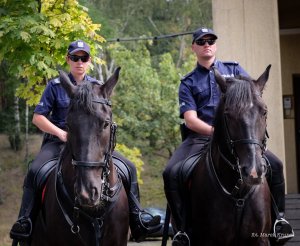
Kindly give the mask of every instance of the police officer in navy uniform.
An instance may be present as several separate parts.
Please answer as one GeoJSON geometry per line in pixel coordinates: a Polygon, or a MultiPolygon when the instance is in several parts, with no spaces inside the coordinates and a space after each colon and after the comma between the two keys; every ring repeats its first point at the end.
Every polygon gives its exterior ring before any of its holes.
{"type": "MultiPolygon", "coordinates": [[[[225,77],[233,77],[237,75],[249,76],[245,70],[236,62],[223,62],[216,59],[216,54],[217,48],[216,41],[218,37],[213,30],[206,28],[199,28],[193,34],[192,49],[197,58],[197,64],[194,70],[182,78],[179,88],[179,105],[180,117],[184,119],[183,132],[184,137],[183,141],[173,154],[166,167],[163,173],[165,193],[175,226],[175,230],[176,234],[173,239],[172,246],[184,246],[190,244],[189,238],[187,232],[186,218],[184,209],[183,195],[179,186],[180,170],[185,159],[194,154],[199,153],[203,150],[203,146],[207,143],[214,130],[213,125],[216,109],[220,99],[220,91],[216,82],[213,67],[217,68],[220,73],[225,77]]],[[[283,167],[282,162],[273,154],[268,149],[265,153],[270,163],[272,170],[272,180],[270,187],[273,196],[282,217],[284,216],[285,204],[285,183],[283,173],[283,167]]],[[[291,238],[293,233],[292,229],[286,220],[282,220],[277,227],[286,233],[290,232],[290,237],[285,239],[291,238]]]]}
{"type": "MultiPolygon", "coordinates": [[[[59,78],[55,78],[48,83],[39,103],[35,108],[32,123],[45,133],[40,151],[30,166],[24,181],[22,203],[19,214],[19,217],[12,227],[10,233],[11,238],[21,241],[29,241],[36,217],[39,210],[39,202],[40,192],[35,182],[37,174],[45,163],[50,160],[58,157],[67,140],[67,133],[65,121],[70,100],[66,92],[60,84],[59,78]]],[[[156,232],[161,228],[160,221],[160,216],[153,216],[142,209],[139,203],[139,191],[135,165],[128,160],[115,150],[112,155],[126,164],[130,174],[130,183],[127,192],[129,202],[130,216],[130,227],[133,238],[137,241],[142,241],[150,233],[156,232]]],[[[74,85],[78,85],[83,81],[89,81],[95,83],[102,83],[86,74],[91,61],[90,48],[83,40],[78,40],[73,42],[69,45],[66,60],[70,68],[69,78],[74,85]]],[[[47,173],[47,169],[42,171],[47,173]]]]}

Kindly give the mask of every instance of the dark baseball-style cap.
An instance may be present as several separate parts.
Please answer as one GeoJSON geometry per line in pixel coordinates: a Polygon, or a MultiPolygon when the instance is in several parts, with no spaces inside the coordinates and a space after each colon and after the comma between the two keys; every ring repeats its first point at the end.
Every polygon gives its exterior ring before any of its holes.
{"type": "Polygon", "coordinates": [[[192,44],[193,43],[197,40],[201,38],[206,35],[211,35],[215,37],[216,40],[218,38],[214,31],[211,29],[202,27],[202,28],[197,29],[193,34],[193,40],[192,44]]]}
{"type": "Polygon", "coordinates": [[[78,51],[83,51],[87,53],[89,56],[90,54],[90,48],[88,44],[81,40],[78,40],[73,42],[69,45],[68,50],[68,54],[72,54],[71,55],[77,52],[78,51]]]}

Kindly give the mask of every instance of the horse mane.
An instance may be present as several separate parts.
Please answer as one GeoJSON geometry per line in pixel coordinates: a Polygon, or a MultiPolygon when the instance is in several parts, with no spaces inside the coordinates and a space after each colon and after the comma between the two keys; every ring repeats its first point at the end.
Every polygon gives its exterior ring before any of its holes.
{"type": "Polygon", "coordinates": [[[83,83],[78,86],[78,88],[72,98],[70,104],[70,109],[78,110],[79,108],[89,113],[94,114],[96,111],[95,103],[93,103],[93,101],[95,98],[95,96],[93,94],[93,88],[95,83],[93,83],[89,81],[84,81],[83,83]]]}

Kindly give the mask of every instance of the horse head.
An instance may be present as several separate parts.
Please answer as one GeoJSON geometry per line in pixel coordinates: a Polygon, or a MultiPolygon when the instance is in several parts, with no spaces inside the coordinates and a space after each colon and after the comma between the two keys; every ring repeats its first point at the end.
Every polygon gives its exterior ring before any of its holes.
{"type": "Polygon", "coordinates": [[[215,130],[214,137],[219,136],[217,141],[220,155],[224,162],[228,164],[237,171],[240,177],[241,181],[248,185],[261,184],[267,170],[266,161],[264,157],[264,153],[266,145],[267,131],[266,129],[267,125],[267,107],[262,98],[262,93],[269,76],[269,72],[271,65],[269,65],[260,77],[256,80],[247,77],[239,76],[232,78],[225,78],[215,69],[216,80],[221,90],[222,94],[215,121],[215,130]]]}
{"type": "Polygon", "coordinates": [[[67,146],[72,156],[72,162],[74,169],[74,193],[75,199],[78,205],[84,208],[92,210],[101,206],[103,193],[116,180],[115,176],[112,181],[107,178],[111,175],[112,165],[111,156],[115,142],[115,126],[112,120],[112,116],[111,103],[109,99],[118,80],[120,68],[117,68],[114,74],[103,85],[96,81],[84,81],[78,86],[73,85],[68,76],[65,72],[60,71],[60,80],[62,85],[70,97],[70,103],[66,123],[68,134],[67,146]]]}

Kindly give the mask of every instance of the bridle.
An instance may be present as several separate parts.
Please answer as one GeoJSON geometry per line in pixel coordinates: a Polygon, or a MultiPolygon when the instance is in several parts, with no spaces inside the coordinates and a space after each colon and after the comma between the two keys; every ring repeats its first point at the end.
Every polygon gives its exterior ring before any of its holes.
{"type": "Polygon", "coordinates": [[[208,155],[207,156],[208,160],[207,163],[210,176],[215,180],[216,180],[218,185],[224,193],[230,197],[235,203],[236,209],[236,219],[235,217],[236,225],[236,230],[238,236],[242,218],[243,211],[245,202],[255,190],[256,186],[248,187],[243,195],[239,193],[244,183],[243,177],[241,172],[241,168],[238,156],[236,150],[236,146],[242,144],[253,144],[257,145],[261,148],[262,152],[262,157],[266,149],[266,142],[268,137],[268,133],[265,128],[265,135],[264,140],[260,141],[256,139],[249,139],[251,138],[232,140],[229,131],[227,115],[225,113],[223,119],[223,123],[225,130],[225,139],[226,145],[230,153],[234,159],[234,163],[231,162],[222,152],[218,144],[218,152],[220,156],[231,169],[237,172],[239,176],[231,192],[226,189],[219,178],[214,165],[213,162],[211,146],[210,146],[208,155]]]}
{"type": "MultiPolygon", "coordinates": [[[[114,207],[114,202],[118,199],[122,186],[122,182],[120,176],[114,186],[110,187],[109,181],[108,177],[110,173],[110,166],[112,157],[112,153],[115,147],[116,143],[116,131],[117,127],[116,123],[111,121],[107,121],[110,125],[110,136],[109,145],[105,154],[104,161],[94,161],[76,160],[72,159],[72,165],[76,167],[82,167],[86,168],[97,167],[103,167],[102,178],[103,182],[100,199],[103,202],[104,206],[103,205],[101,216],[97,218],[92,217],[89,215],[78,206],[78,200],[75,196],[75,203],[71,198],[64,184],[63,179],[61,165],[62,167],[62,160],[60,159],[58,163],[57,174],[55,183],[57,200],[60,207],[66,220],[71,228],[71,232],[76,235],[82,241],[83,245],[87,245],[86,244],[80,233],[80,228],[78,224],[78,220],[80,215],[90,222],[93,226],[95,234],[95,245],[99,246],[99,241],[102,236],[101,229],[103,225],[103,221],[106,213],[107,213],[114,207]],[[72,216],[68,214],[66,209],[61,202],[59,198],[59,194],[61,194],[67,198],[68,207],[70,207],[73,211],[72,216]]],[[[99,98],[97,99],[93,99],[92,102],[102,104],[111,107],[111,101],[105,98],[99,98]]]]}
{"type": "Polygon", "coordinates": [[[255,139],[248,138],[246,139],[242,139],[232,140],[229,131],[227,115],[225,113],[223,119],[223,120],[225,131],[226,144],[229,150],[230,154],[234,157],[235,163],[233,164],[229,161],[221,151],[219,147],[218,148],[220,155],[230,167],[234,170],[239,171],[241,180],[242,178],[240,171],[241,167],[240,168],[239,158],[236,151],[236,145],[245,144],[253,144],[257,145],[261,148],[262,152],[262,156],[266,150],[266,146],[267,138],[269,138],[269,136],[266,128],[265,131],[265,136],[263,140],[262,141],[255,139]]]}

